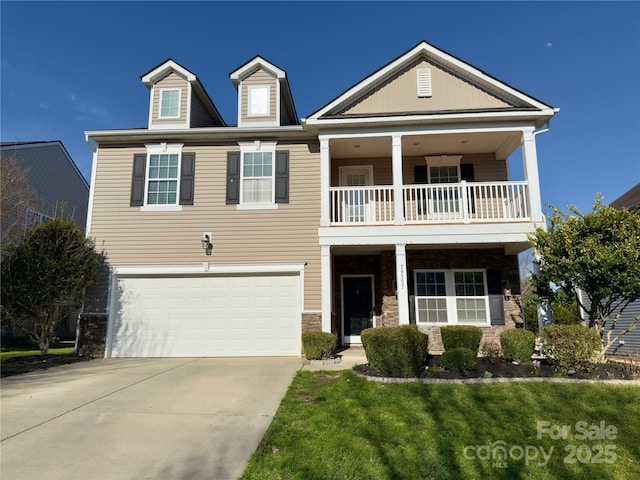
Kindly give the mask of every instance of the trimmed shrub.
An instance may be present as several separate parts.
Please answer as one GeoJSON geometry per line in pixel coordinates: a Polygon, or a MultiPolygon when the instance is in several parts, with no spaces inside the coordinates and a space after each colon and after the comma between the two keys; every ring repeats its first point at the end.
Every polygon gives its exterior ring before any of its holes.
{"type": "Polygon", "coordinates": [[[383,374],[394,377],[416,377],[421,374],[427,361],[428,351],[428,336],[420,331],[416,325],[404,325],[400,326],[364,329],[361,333],[361,339],[369,365],[383,374]]]}
{"type": "Polygon", "coordinates": [[[501,333],[500,338],[500,342],[504,358],[510,360],[520,363],[529,362],[535,349],[535,342],[536,338],[535,334],[527,330],[519,329],[511,329],[501,333]]]}
{"type": "Polygon", "coordinates": [[[485,358],[492,364],[496,364],[500,362],[502,358],[502,353],[501,348],[499,344],[493,341],[489,342],[484,342],[481,347],[480,351],[481,355],[485,358]]]}
{"type": "Polygon", "coordinates": [[[477,352],[468,348],[461,347],[459,348],[454,348],[449,350],[445,350],[440,359],[440,365],[447,370],[452,370],[464,372],[468,372],[477,369],[477,352]]]}
{"type": "Polygon", "coordinates": [[[467,348],[474,351],[477,355],[482,337],[482,331],[479,327],[471,326],[445,326],[440,329],[443,344],[445,351],[458,348],[467,348]]]}
{"type": "Polygon", "coordinates": [[[311,360],[320,360],[333,358],[335,356],[337,349],[337,338],[334,334],[326,332],[306,332],[302,334],[302,344],[306,359],[311,360]]]}
{"type": "Polygon", "coordinates": [[[599,353],[602,347],[602,340],[595,330],[582,325],[554,325],[541,329],[542,348],[542,352],[547,358],[551,362],[563,369],[572,370],[590,371],[593,362],[599,353]]]}

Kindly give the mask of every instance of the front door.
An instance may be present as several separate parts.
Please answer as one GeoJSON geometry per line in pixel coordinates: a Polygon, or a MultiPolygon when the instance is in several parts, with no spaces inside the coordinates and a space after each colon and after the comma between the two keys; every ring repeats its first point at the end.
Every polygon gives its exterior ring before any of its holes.
{"type": "Polygon", "coordinates": [[[343,344],[361,344],[360,332],[365,329],[373,327],[374,304],[373,285],[373,275],[366,276],[342,276],[342,283],[343,323],[343,344]]]}

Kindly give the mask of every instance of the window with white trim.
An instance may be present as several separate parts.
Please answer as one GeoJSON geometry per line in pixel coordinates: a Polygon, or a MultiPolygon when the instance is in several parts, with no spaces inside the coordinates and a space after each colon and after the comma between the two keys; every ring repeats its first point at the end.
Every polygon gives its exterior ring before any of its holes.
{"type": "Polygon", "coordinates": [[[273,182],[274,178],[273,173],[273,160],[274,154],[270,151],[263,151],[259,152],[244,152],[242,162],[242,203],[249,204],[273,204],[273,182]]]}
{"type": "Polygon", "coordinates": [[[159,118],[180,118],[180,103],[181,89],[164,89],[160,91],[160,101],[159,118]]]}
{"type": "Polygon", "coordinates": [[[247,116],[270,116],[270,85],[255,85],[248,87],[248,109],[247,116]]]}
{"type": "Polygon", "coordinates": [[[430,324],[439,325],[456,324],[477,325],[481,326],[490,324],[489,305],[486,281],[486,272],[482,270],[416,270],[414,274],[416,319],[419,324],[430,324]]]}
{"type": "Polygon", "coordinates": [[[180,155],[176,153],[164,153],[160,154],[150,154],[148,164],[146,205],[177,205],[178,194],[179,164],[179,159],[180,155]]]}

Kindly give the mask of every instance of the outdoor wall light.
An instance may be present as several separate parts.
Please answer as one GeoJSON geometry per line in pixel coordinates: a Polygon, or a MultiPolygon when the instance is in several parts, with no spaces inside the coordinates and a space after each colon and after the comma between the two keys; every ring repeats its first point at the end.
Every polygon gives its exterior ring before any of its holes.
{"type": "Polygon", "coordinates": [[[201,242],[202,247],[206,254],[206,255],[210,255],[212,254],[213,246],[211,239],[211,233],[204,233],[201,242]]]}
{"type": "Polygon", "coordinates": [[[511,289],[509,288],[505,288],[503,291],[504,299],[508,301],[511,299],[511,289]]]}

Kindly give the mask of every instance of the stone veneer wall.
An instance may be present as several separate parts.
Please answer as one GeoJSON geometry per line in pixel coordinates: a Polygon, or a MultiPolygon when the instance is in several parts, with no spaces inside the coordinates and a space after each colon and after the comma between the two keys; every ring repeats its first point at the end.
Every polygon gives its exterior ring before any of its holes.
{"type": "Polygon", "coordinates": [[[77,340],[77,349],[78,355],[90,358],[102,358],[105,354],[108,317],[107,314],[88,314],[82,313],[79,319],[79,328],[77,340]]]}
{"type": "Polygon", "coordinates": [[[313,332],[317,332],[321,331],[321,313],[302,313],[302,333],[313,332]]]}
{"type": "MultiPolygon", "coordinates": [[[[498,342],[501,331],[522,326],[521,310],[517,301],[520,294],[519,266],[517,255],[505,255],[503,249],[450,249],[446,250],[432,249],[419,250],[407,249],[407,269],[409,273],[409,282],[413,282],[413,269],[464,269],[471,268],[494,269],[500,271],[502,280],[508,281],[513,295],[511,299],[504,302],[505,325],[483,327],[483,342],[498,342]]],[[[378,327],[398,325],[398,304],[395,288],[395,250],[384,250],[378,255],[334,256],[334,309],[340,322],[342,304],[340,282],[341,275],[373,274],[376,303],[375,307],[378,327]]],[[[420,326],[430,337],[430,352],[440,354],[443,350],[439,327],[420,326]]],[[[414,288],[411,284],[410,291],[414,288]]]]}
{"type": "MultiPolygon", "coordinates": [[[[519,304],[520,292],[519,266],[517,255],[505,255],[502,249],[454,249],[452,250],[436,250],[408,251],[407,267],[410,272],[415,269],[455,269],[478,268],[499,270],[503,281],[508,281],[512,292],[512,298],[503,302],[505,325],[497,325],[482,327],[483,333],[481,344],[485,342],[495,342],[499,344],[499,337],[502,332],[508,329],[522,327],[523,323],[519,304]]],[[[438,354],[444,351],[440,334],[440,328],[421,325],[420,329],[429,335],[429,349],[430,353],[438,354]]]]}
{"type": "MultiPolygon", "coordinates": [[[[510,301],[504,301],[505,321],[505,325],[497,325],[485,327],[481,327],[483,334],[480,345],[482,346],[485,343],[496,343],[499,347],[500,343],[500,335],[503,331],[514,328],[523,328],[523,323],[520,308],[516,300],[518,297],[514,296],[510,301]]],[[[444,350],[439,327],[420,326],[419,329],[429,336],[429,354],[441,354],[444,350]]]]}

